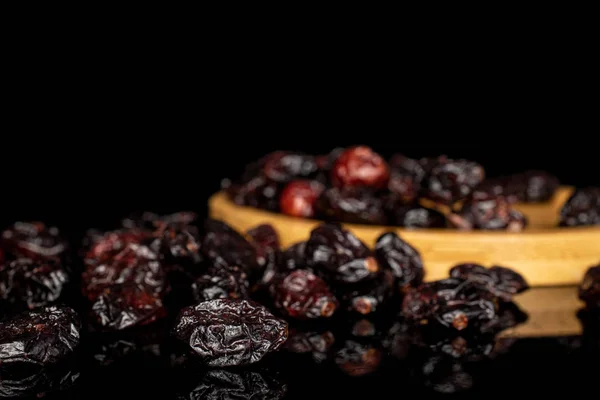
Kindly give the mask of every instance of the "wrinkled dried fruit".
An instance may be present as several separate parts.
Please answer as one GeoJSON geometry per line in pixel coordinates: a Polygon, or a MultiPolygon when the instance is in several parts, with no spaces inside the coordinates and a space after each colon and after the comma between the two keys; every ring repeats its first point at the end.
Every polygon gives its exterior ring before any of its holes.
{"type": "Polygon", "coordinates": [[[407,157],[402,154],[396,154],[391,157],[389,161],[390,167],[394,170],[399,172],[408,174],[412,177],[414,182],[419,185],[425,176],[426,172],[424,167],[418,160],[407,157]]]}
{"type": "Polygon", "coordinates": [[[67,307],[58,307],[52,306],[22,313],[8,320],[0,322],[0,365],[6,365],[16,363],[32,364],[43,366],[57,363],[73,353],[79,342],[80,321],[75,311],[67,307]]]}
{"type": "Polygon", "coordinates": [[[413,204],[416,200],[420,191],[420,186],[413,175],[407,172],[401,172],[393,170],[388,183],[388,189],[396,198],[399,205],[413,204]]]}
{"type": "Polygon", "coordinates": [[[158,254],[163,265],[171,269],[176,268],[181,268],[190,272],[198,270],[203,258],[200,249],[200,235],[197,227],[190,225],[175,223],[157,222],[158,228],[153,234],[154,239],[149,246],[158,254]]]}
{"type": "Polygon", "coordinates": [[[341,187],[352,187],[363,186],[375,188],[382,188],[386,186],[389,178],[390,172],[389,167],[384,159],[370,148],[366,146],[357,146],[346,149],[337,159],[331,171],[331,179],[334,186],[341,187]]]}
{"type": "Polygon", "coordinates": [[[223,298],[233,299],[248,298],[249,284],[246,274],[237,267],[233,267],[229,269],[215,267],[211,267],[192,284],[192,288],[196,301],[200,302],[223,298]]]}
{"type": "Polygon", "coordinates": [[[473,197],[466,201],[458,214],[452,214],[448,216],[448,221],[455,227],[462,230],[478,229],[481,230],[505,230],[515,232],[521,231],[527,226],[527,219],[523,214],[516,210],[512,209],[510,204],[503,196],[484,196],[480,194],[478,197],[473,197]]]}
{"type": "Polygon", "coordinates": [[[95,231],[88,234],[87,240],[90,244],[89,248],[84,257],[85,265],[91,265],[100,264],[111,259],[117,254],[126,248],[130,244],[139,244],[149,237],[149,233],[138,230],[116,230],[97,235],[95,231]]]}
{"type": "Polygon", "coordinates": [[[336,224],[322,224],[313,230],[306,244],[305,254],[307,263],[316,273],[321,274],[339,283],[352,283],[375,278],[380,271],[380,267],[368,247],[349,231],[336,224]]]}
{"type": "Polygon", "coordinates": [[[243,183],[233,184],[226,189],[228,194],[232,201],[239,205],[244,205],[276,212],[279,211],[279,197],[281,190],[281,184],[270,181],[265,176],[256,176],[251,179],[243,183]]]}
{"type": "Polygon", "coordinates": [[[276,151],[265,156],[262,162],[263,166],[262,173],[270,180],[276,182],[285,183],[297,178],[305,178],[310,176],[317,171],[317,164],[314,156],[304,154],[276,151]]]}
{"type": "Polygon", "coordinates": [[[69,278],[61,263],[55,258],[48,258],[37,261],[26,258],[19,258],[4,265],[0,264],[0,301],[10,304],[18,309],[25,308],[32,309],[49,305],[59,299],[69,278]]]}
{"type": "Polygon", "coordinates": [[[280,211],[285,214],[296,217],[310,218],[314,217],[316,212],[315,207],[315,203],[325,188],[319,181],[297,180],[288,183],[281,192],[280,201],[280,211]]]}
{"type": "Polygon", "coordinates": [[[193,351],[201,358],[206,365],[214,367],[220,367],[251,364],[261,360],[267,353],[277,350],[288,338],[287,323],[273,316],[266,308],[259,304],[249,300],[217,299],[184,308],[180,313],[177,319],[174,334],[180,340],[188,344],[193,351]]]}
{"type": "Polygon", "coordinates": [[[559,180],[554,176],[544,171],[529,170],[522,173],[511,176],[506,179],[506,185],[504,189],[505,195],[513,197],[518,201],[531,203],[536,202],[548,201],[552,197],[559,186],[559,180]]]}
{"type": "Polygon", "coordinates": [[[391,271],[387,270],[381,273],[376,279],[351,285],[347,285],[340,288],[336,293],[340,300],[348,310],[364,315],[368,315],[380,311],[391,298],[394,293],[394,285],[395,279],[391,271]]]}
{"type": "Polygon", "coordinates": [[[264,271],[263,278],[263,283],[267,283],[272,279],[272,275],[275,271],[280,259],[280,247],[279,236],[272,226],[267,224],[263,224],[248,230],[247,235],[254,246],[256,250],[257,257],[257,261],[260,267],[264,271]]]}
{"type": "Polygon", "coordinates": [[[559,226],[565,226],[600,225],[600,188],[596,187],[585,188],[577,189],[570,197],[561,209],[559,226]]]}
{"type": "Polygon", "coordinates": [[[438,228],[443,228],[447,227],[447,223],[445,215],[436,210],[424,207],[417,204],[409,205],[399,205],[393,197],[387,198],[386,207],[390,222],[394,225],[400,226],[409,229],[438,228]]]}
{"type": "Polygon", "coordinates": [[[419,252],[393,232],[387,232],[379,237],[376,242],[375,249],[375,255],[381,267],[392,272],[398,286],[401,290],[409,286],[416,286],[420,285],[424,277],[424,269],[422,260],[419,252]]]}
{"type": "Polygon", "coordinates": [[[326,283],[320,278],[311,272],[306,270],[297,270],[291,272],[277,283],[274,292],[274,298],[275,306],[288,316],[293,318],[302,319],[310,319],[331,317],[337,309],[338,305],[337,299],[330,291],[326,283]]]}
{"type": "Polygon", "coordinates": [[[424,196],[432,200],[445,204],[451,204],[465,198],[484,180],[485,174],[483,167],[477,163],[463,159],[455,160],[440,158],[435,161],[430,161],[427,167],[429,171],[423,183],[424,196]]]}
{"type": "Polygon", "coordinates": [[[499,266],[494,266],[488,269],[480,265],[474,264],[459,264],[450,269],[450,277],[463,279],[471,281],[505,301],[511,301],[513,296],[527,290],[529,286],[525,279],[518,273],[508,268],[499,266]]]}
{"type": "Polygon", "coordinates": [[[61,257],[68,248],[68,244],[66,240],[60,236],[60,233],[57,227],[47,227],[43,222],[15,222],[13,226],[3,231],[1,237],[0,244],[6,253],[10,253],[16,257],[22,257],[36,259],[50,257],[61,257]]]}
{"type": "Polygon", "coordinates": [[[579,298],[587,304],[591,308],[600,308],[600,264],[596,266],[591,267],[587,270],[581,283],[578,290],[578,294],[579,298]]]}
{"type": "Polygon", "coordinates": [[[384,211],[382,200],[376,196],[370,189],[362,187],[349,187],[347,188],[330,188],[324,191],[317,201],[316,206],[318,215],[327,220],[361,224],[384,224],[388,221],[384,211]]]}
{"type": "Polygon", "coordinates": [[[244,237],[222,221],[214,220],[207,220],[205,224],[205,235],[202,241],[201,249],[204,255],[216,265],[224,268],[239,267],[252,279],[261,274],[262,269],[258,262],[257,252],[255,247],[249,242],[244,237]]]}

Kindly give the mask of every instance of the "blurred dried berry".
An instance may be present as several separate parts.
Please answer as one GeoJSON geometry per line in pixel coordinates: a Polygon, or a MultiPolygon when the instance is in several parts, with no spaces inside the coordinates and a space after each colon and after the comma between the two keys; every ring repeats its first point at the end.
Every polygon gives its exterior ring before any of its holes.
{"type": "Polygon", "coordinates": [[[413,178],[413,182],[418,186],[422,181],[426,173],[425,169],[422,164],[418,160],[407,157],[405,155],[397,153],[392,156],[389,161],[390,167],[394,170],[399,172],[409,174],[413,178]]]}
{"type": "Polygon", "coordinates": [[[449,223],[456,228],[463,230],[469,230],[473,229],[484,230],[505,230],[513,232],[518,232],[523,230],[527,225],[527,220],[525,216],[516,210],[512,209],[510,203],[502,196],[484,196],[480,194],[478,197],[471,197],[464,203],[459,213],[455,214],[449,214],[448,219],[449,223]]]}
{"type": "Polygon", "coordinates": [[[402,290],[409,286],[417,286],[422,283],[424,276],[424,269],[422,260],[419,252],[393,232],[387,232],[379,237],[376,242],[375,249],[375,255],[380,265],[383,269],[391,271],[395,279],[399,289],[402,290]]]}
{"type": "Polygon", "coordinates": [[[317,171],[317,165],[315,157],[310,155],[280,151],[276,151],[265,156],[262,162],[263,166],[262,173],[270,180],[276,182],[285,183],[297,178],[305,178],[309,177],[317,171]]]}
{"type": "Polygon", "coordinates": [[[58,228],[53,226],[48,227],[43,222],[16,222],[9,228],[3,231],[0,240],[0,245],[6,254],[5,257],[9,254],[16,258],[21,257],[35,259],[51,257],[60,257],[65,253],[69,246],[67,241],[61,236],[58,228]]]}
{"type": "Polygon", "coordinates": [[[423,195],[428,199],[445,204],[452,204],[469,196],[474,189],[485,179],[485,173],[483,167],[477,163],[470,161],[461,159],[457,160],[446,159],[442,158],[433,163],[423,183],[423,195]]]}
{"type": "Polygon", "coordinates": [[[145,231],[135,230],[121,230],[111,231],[103,233],[99,233],[95,231],[88,232],[86,239],[88,249],[84,256],[84,261],[86,265],[93,265],[100,264],[111,259],[117,254],[126,248],[130,244],[139,244],[151,236],[145,231]]]}
{"type": "Polygon", "coordinates": [[[300,180],[296,180],[290,182],[286,185],[281,193],[280,200],[280,209],[282,213],[295,217],[310,218],[314,217],[316,212],[315,207],[316,201],[324,190],[324,186],[319,181],[300,180]]]}
{"type": "Polygon", "coordinates": [[[362,224],[372,224],[379,225],[386,224],[387,220],[384,210],[382,200],[376,196],[370,189],[362,187],[356,188],[351,187],[342,189],[334,188],[330,188],[324,191],[316,202],[317,214],[324,219],[333,221],[362,224]]]}
{"type": "Polygon", "coordinates": [[[338,301],[332,293],[326,283],[320,278],[311,272],[306,270],[297,270],[291,272],[277,283],[274,292],[274,302],[276,307],[289,317],[300,319],[311,319],[332,317],[338,306],[338,301]]]}
{"type": "Polygon", "coordinates": [[[565,203],[560,212],[560,220],[559,225],[565,227],[591,225],[600,225],[600,187],[589,187],[587,188],[581,188],[576,190],[565,203]]]}
{"type": "Polygon", "coordinates": [[[233,267],[228,269],[224,268],[211,267],[202,275],[196,279],[192,286],[193,293],[196,301],[199,302],[223,298],[233,299],[244,298],[248,298],[249,286],[246,274],[237,267],[233,267]]]}
{"type": "Polygon", "coordinates": [[[280,184],[270,181],[265,176],[256,176],[245,182],[233,184],[226,189],[229,196],[234,203],[267,210],[275,212],[279,211],[279,199],[282,188],[280,184]]]}
{"type": "Polygon", "coordinates": [[[590,267],[586,272],[578,289],[578,295],[580,299],[586,303],[588,307],[593,308],[600,308],[600,263],[596,266],[590,267]]]}
{"type": "Polygon", "coordinates": [[[356,283],[358,284],[344,286],[335,291],[336,294],[346,309],[362,315],[369,315],[378,312],[384,308],[392,297],[395,289],[394,286],[395,279],[391,271],[385,270],[374,280],[356,283]]]}
{"type": "Polygon", "coordinates": [[[474,264],[460,264],[450,268],[450,277],[463,279],[472,281],[505,301],[511,301],[513,296],[529,289],[529,286],[523,276],[511,269],[499,266],[494,266],[488,269],[480,265],[474,264]]]}
{"type": "Polygon", "coordinates": [[[390,175],[390,170],[387,162],[370,148],[366,146],[354,146],[346,149],[337,159],[331,171],[331,180],[334,185],[338,187],[348,187],[365,186],[375,188],[382,188],[386,186],[390,175]]]}

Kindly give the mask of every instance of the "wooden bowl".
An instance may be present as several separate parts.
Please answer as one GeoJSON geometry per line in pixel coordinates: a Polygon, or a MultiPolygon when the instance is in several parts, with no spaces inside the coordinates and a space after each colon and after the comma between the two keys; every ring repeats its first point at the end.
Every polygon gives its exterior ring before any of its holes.
{"type": "MultiPolygon", "coordinates": [[[[600,226],[564,228],[557,227],[560,209],[573,191],[573,187],[561,187],[549,202],[534,204],[518,204],[514,205],[528,217],[529,227],[522,232],[486,231],[458,231],[450,229],[427,229],[411,230],[397,227],[343,224],[369,246],[373,246],[377,238],[386,231],[393,231],[420,251],[426,269],[426,277],[428,281],[446,278],[451,267],[459,263],[472,262],[486,266],[500,265],[512,268],[522,274],[532,286],[578,285],[588,267],[600,263],[600,226]]],[[[218,192],[209,199],[209,214],[213,218],[222,220],[241,232],[263,223],[270,224],[278,231],[283,247],[308,239],[310,232],[322,221],[297,218],[244,206],[237,205],[230,201],[224,192],[218,192]]]]}

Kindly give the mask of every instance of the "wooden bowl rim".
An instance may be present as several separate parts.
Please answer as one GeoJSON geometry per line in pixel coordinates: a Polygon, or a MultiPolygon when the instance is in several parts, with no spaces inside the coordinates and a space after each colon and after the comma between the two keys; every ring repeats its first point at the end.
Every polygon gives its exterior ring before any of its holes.
{"type": "MultiPolygon", "coordinates": [[[[378,231],[382,231],[409,232],[413,236],[433,234],[448,237],[463,237],[467,236],[478,239],[491,239],[496,240],[500,237],[508,240],[512,240],[516,239],[523,240],[539,238],[541,236],[566,234],[575,235],[583,235],[593,232],[600,232],[600,226],[585,226],[545,228],[528,228],[520,232],[492,231],[475,230],[471,231],[463,231],[446,228],[423,228],[409,229],[398,226],[390,225],[372,225],[348,223],[342,222],[342,225],[351,229],[356,229],[378,231]]],[[[327,222],[323,220],[307,218],[294,217],[249,206],[241,205],[237,204],[230,200],[225,191],[221,190],[211,196],[208,203],[211,208],[220,203],[232,208],[254,213],[258,216],[262,216],[266,219],[277,219],[281,222],[286,222],[296,224],[317,225],[327,222]]],[[[561,190],[573,190],[575,187],[567,186],[561,186],[561,190]]],[[[520,203],[530,206],[535,206],[536,203],[520,203]]]]}

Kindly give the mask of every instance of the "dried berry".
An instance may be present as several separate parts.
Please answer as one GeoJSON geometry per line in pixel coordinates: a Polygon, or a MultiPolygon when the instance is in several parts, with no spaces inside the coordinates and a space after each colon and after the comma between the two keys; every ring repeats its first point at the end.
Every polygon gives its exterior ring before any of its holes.
{"type": "Polygon", "coordinates": [[[441,158],[432,164],[423,184],[424,196],[432,200],[445,204],[451,204],[465,198],[484,180],[485,174],[483,167],[475,162],[460,159],[456,160],[441,158]]]}
{"type": "Polygon", "coordinates": [[[335,364],[345,373],[353,377],[364,376],[372,373],[378,370],[383,359],[383,352],[377,347],[369,343],[362,343],[352,340],[346,340],[341,347],[335,354],[335,364]]]}
{"type": "Polygon", "coordinates": [[[375,278],[380,271],[379,265],[366,245],[350,232],[335,224],[322,224],[313,230],[306,244],[305,254],[308,266],[318,273],[323,275],[339,283],[352,283],[375,278]]]}
{"type": "Polygon", "coordinates": [[[227,193],[234,203],[240,205],[244,205],[276,212],[279,211],[279,200],[281,189],[281,184],[270,181],[264,176],[256,176],[244,183],[234,184],[227,188],[227,193]]]}
{"type": "Polygon", "coordinates": [[[116,230],[97,235],[96,232],[89,232],[87,239],[89,243],[89,249],[84,256],[84,260],[87,265],[91,265],[100,264],[111,259],[117,254],[126,248],[130,244],[139,244],[149,237],[149,233],[139,230],[116,230]]]}
{"type": "Polygon", "coordinates": [[[420,188],[419,183],[415,180],[414,176],[406,172],[399,172],[393,170],[388,183],[388,190],[394,195],[397,200],[397,203],[401,205],[411,204],[415,202],[419,194],[420,188]]]}
{"type": "Polygon", "coordinates": [[[531,170],[508,177],[505,181],[504,195],[513,197],[518,201],[531,203],[534,202],[541,202],[550,200],[559,186],[559,180],[555,177],[544,171],[531,170]]]}
{"type": "Polygon", "coordinates": [[[341,189],[335,188],[330,188],[324,191],[317,201],[316,206],[319,215],[325,219],[335,221],[362,224],[386,224],[387,220],[384,210],[382,200],[376,196],[370,189],[362,187],[355,188],[350,187],[341,189]]]}
{"type": "Polygon", "coordinates": [[[295,217],[310,218],[314,217],[316,212],[315,207],[315,203],[325,188],[319,181],[299,180],[295,180],[287,184],[281,193],[280,200],[280,209],[282,213],[295,217]]]}
{"type": "Polygon", "coordinates": [[[560,220],[559,225],[566,227],[590,225],[600,225],[600,188],[596,187],[578,188],[569,198],[560,211],[560,220]]]}
{"type": "Polygon", "coordinates": [[[375,249],[375,255],[381,267],[392,272],[400,291],[409,286],[417,286],[422,283],[424,276],[424,269],[422,260],[419,252],[393,232],[387,232],[379,237],[376,242],[375,249]]]}
{"type": "Polygon", "coordinates": [[[55,258],[51,258],[41,259],[37,261],[27,258],[19,258],[4,265],[0,264],[0,299],[5,302],[14,306],[18,309],[26,308],[31,309],[49,305],[57,301],[60,297],[69,278],[67,273],[60,262],[55,258]]]}
{"type": "Polygon", "coordinates": [[[162,264],[170,269],[182,269],[189,272],[198,272],[203,259],[200,249],[200,237],[198,228],[194,226],[176,223],[159,223],[157,229],[153,234],[154,239],[149,247],[157,253],[162,264]]]}
{"type": "Polygon", "coordinates": [[[480,194],[478,197],[472,197],[464,203],[459,213],[449,215],[448,220],[453,226],[459,229],[464,230],[478,229],[479,230],[505,230],[515,232],[521,231],[527,226],[527,220],[525,216],[516,210],[512,209],[510,204],[503,196],[484,196],[480,194]]]}
{"type": "Polygon", "coordinates": [[[275,306],[288,316],[293,318],[302,319],[312,319],[332,316],[338,307],[338,301],[330,291],[326,283],[320,278],[309,271],[305,270],[297,270],[291,272],[277,283],[274,292],[274,298],[275,306]]]}
{"type": "Polygon", "coordinates": [[[247,235],[254,246],[256,250],[257,257],[257,261],[261,269],[265,271],[263,276],[264,284],[272,278],[269,274],[273,274],[280,259],[280,247],[279,236],[272,226],[267,224],[262,224],[247,231],[247,235]]]}
{"type": "Polygon", "coordinates": [[[234,371],[219,369],[216,370],[212,369],[205,372],[201,380],[194,389],[184,395],[178,396],[176,400],[182,400],[186,399],[193,400],[199,399],[214,400],[225,400],[229,399],[242,400],[278,400],[283,399],[287,391],[287,386],[275,377],[270,375],[264,371],[234,371]]]}
{"type": "Polygon", "coordinates": [[[211,267],[192,284],[192,288],[196,301],[200,302],[222,298],[231,299],[239,299],[248,297],[249,285],[246,274],[237,267],[233,267],[228,269],[224,268],[211,267]]]}
{"type": "Polygon", "coordinates": [[[513,296],[527,290],[529,286],[525,279],[517,272],[505,267],[498,266],[494,266],[488,269],[480,265],[474,264],[459,264],[450,269],[450,277],[463,279],[471,281],[505,301],[511,301],[513,296]]]}
{"type": "Polygon", "coordinates": [[[331,179],[334,185],[338,187],[348,187],[365,186],[375,188],[382,188],[387,185],[390,173],[389,167],[384,159],[370,148],[365,146],[357,146],[346,149],[337,159],[331,171],[331,179]]]}
{"type": "Polygon", "coordinates": [[[591,267],[587,270],[581,283],[578,289],[578,294],[579,298],[587,304],[591,308],[600,308],[600,264],[593,267],[591,267]]]}
{"type": "Polygon", "coordinates": [[[262,162],[263,166],[262,173],[270,180],[276,182],[285,183],[297,178],[305,178],[310,176],[317,171],[317,165],[315,157],[305,154],[277,151],[265,156],[262,162]]]}
{"type": "Polygon", "coordinates": [[[306,242],[302,241],[294,244],[286,249],[282,254],[282,261],[280,267],[283,271],[292,271],[298,269],[303,269],[307,267],[306,262],[305,252],[306,246],[306,242]]]}
{"type": "Polygon", "coordinates": [[[285,344],[285,350],[295,353],[319,353],[323,354],[328,352],[332,347],[335,342],[335,335],[330,331],[303,331],[295,329],[290,329],[289,336],[285,344]]]}
{"type": "Polygon", "coordinates": [[[68,244],[66,240],[60,236],[59,228],[53,227],[47,227],[43,222],[16,222],[13,226],[3,231],[0,241],[0,244],[6,253],[10,253],[16,257],[22,257],[36,259],[50,257],[61,257],[68,248],[68,244]]]}
{"type": "Polygon", "coordinates": [[[447,224],[445,215],[436,210],[416,205],[412,205],[408,206],[401,206],[392,208],[390,219],[395,225],[410,229],[437,228],[445,228],[447,224]]]}
{"type": "Polygon", "coordinates": [[[57,363],[72,354],[79,343],[79,336],[80,322],[75,311],[67,307],[58,307],[52,306],[24,312],[10,319],[0,322],[0,365],[4,366],[15,363],[33,364],[43,366],[57,363]]]}
{"type": "Polygon", "coordinates": [[[391,271],[383,271],[377,279],[358,283],[354,285],[346,285],[335,292],[340,300],[348,310],[364,315],[368,315],[380,311],[392,297],[394,290],[394,284],[395,280],[391,271]]]}
{"type": "Polygon", "coordinates": [[[391,168],[397,172],[410,175],[413,179],[413,182],[418,186],[422,181],[425,176],[426,171],[422,164],[418,160],[407,157],[402,154],[395,154],[390,158],[389,163],[391,168]]]}
{"type": "Polygon", "coordinates": [[[256,248],[241,235],[228,225],[221,221],[215,220],[208,220],[205,224],[205,235],[202,241],[201,249],[204,255],[216,265],[225,268],[238,267],[248,274],[249,278],[253,279],[261,275],[262,269],[258,261],[256,248]]]}
{"type": "Polygon", "coordinates": [[[267,353],[277,350],[286,340],[288,335],[286,322],[275,317],[264,307],[250,300],[217,299],[184,308],[180,313],[177,319],[174,334],[180,340],[188,344],[193,351],[201,358],[206,365],[213,367],[220,367],[251,364],[260,361],[267,353]]]}

